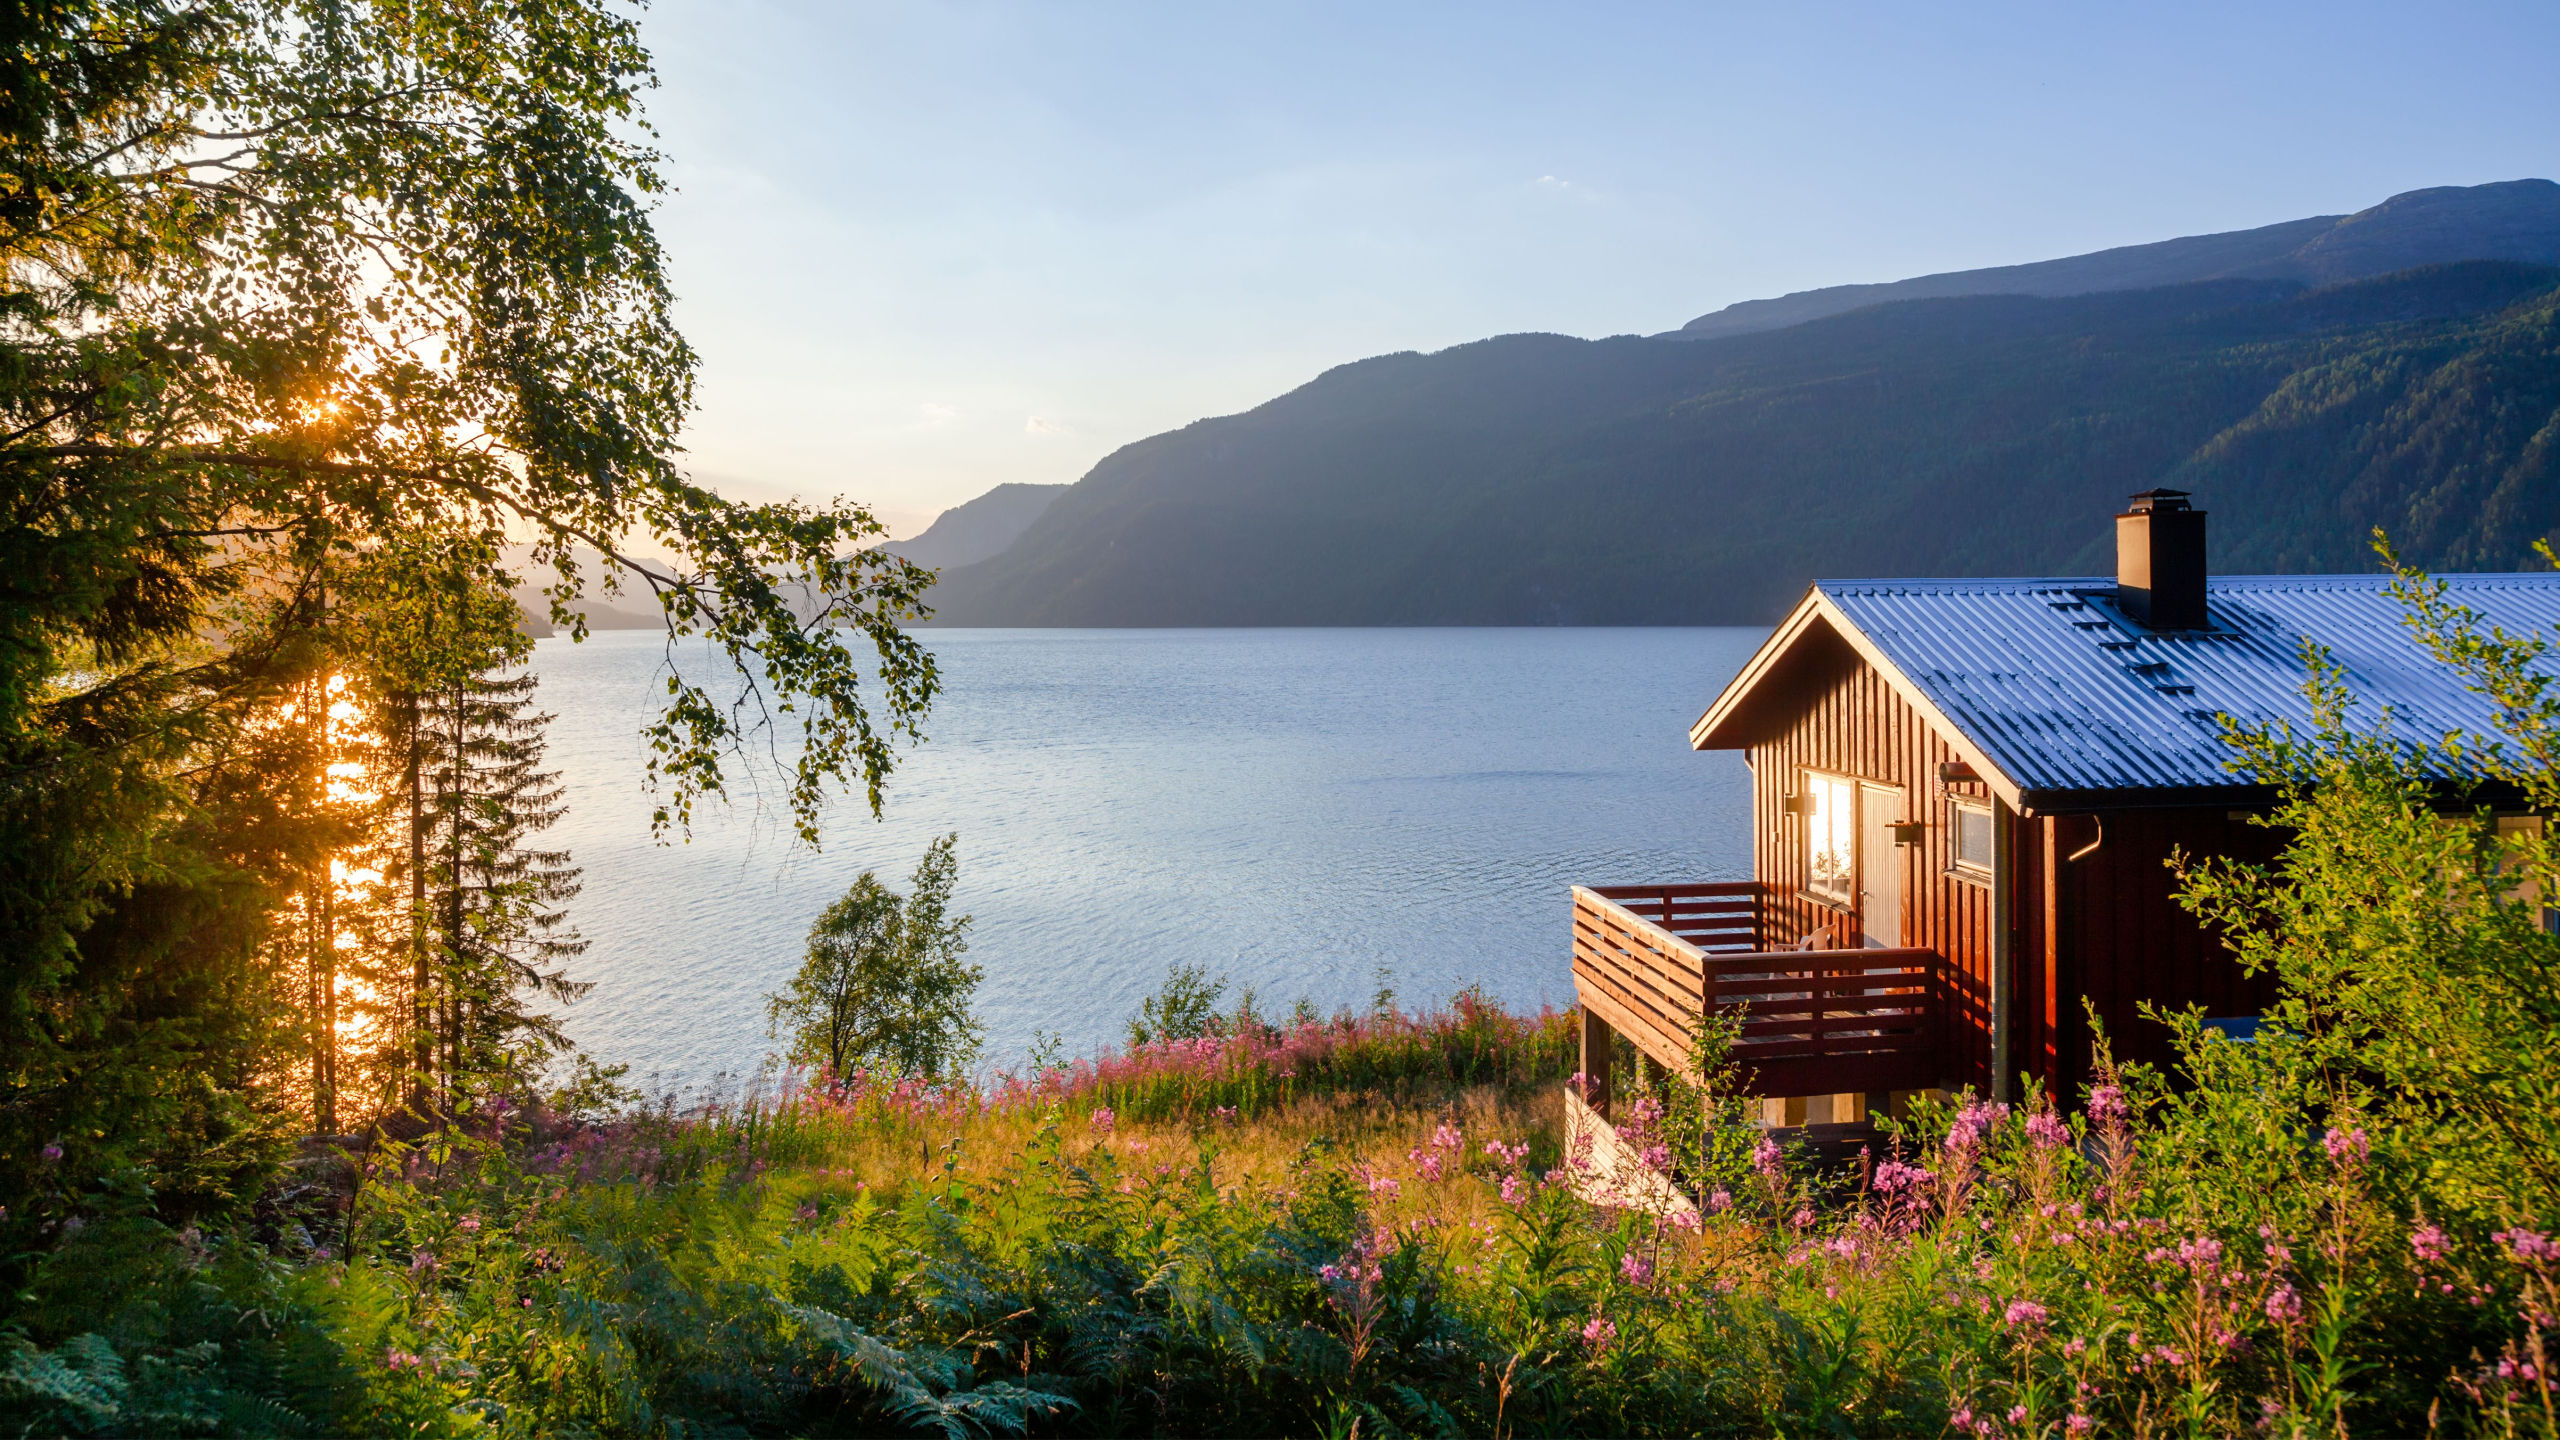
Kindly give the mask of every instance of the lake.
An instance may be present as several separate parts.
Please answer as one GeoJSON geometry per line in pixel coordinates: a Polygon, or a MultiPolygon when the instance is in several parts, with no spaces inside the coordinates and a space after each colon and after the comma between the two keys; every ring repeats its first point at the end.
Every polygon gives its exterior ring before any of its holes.
{"type": "Polygon", "coordinates": [[[592,947],[572,971],[596,987],[567,1010],[567,1031],[595,1056],[672,1085],[752,1070],[768,1049],[761,998],[795,969],[811,920],[865,868],[898,889],[934,835],[959,833],[958,907],[975,917],[971,955],[987,972],[978,998],[993,1063],[1016,1061],[1045,1030],[1080,1054],[1121,1038],[1126,1019],[1176,963],[1197,963],[1259,993],[1268,1011],[1307,996],[1323,1007],[1366,1004],[1384,975],[1408,1006],[1474,984],[1513,1004],[1569,1003],[1569,884],[1748,878],[1748,773],[1738,754],[1690,751],[1686,730],[1767,632],[1757,629],[939,630],[924,632],[947,681],[923,746],[907,751],[879,821],[854,797],[835,806],[819,853],[795,844],[783,812],[742,786],[733,805],[701,812],[689,844],[651,841],[639,726],[663,690],[663,638],[639,631],[538,641],[539,703],[553,714],[549,761],[566,783],[570,815],[542,840],[570,848],[585,877],[571,916],[592,947]]]}

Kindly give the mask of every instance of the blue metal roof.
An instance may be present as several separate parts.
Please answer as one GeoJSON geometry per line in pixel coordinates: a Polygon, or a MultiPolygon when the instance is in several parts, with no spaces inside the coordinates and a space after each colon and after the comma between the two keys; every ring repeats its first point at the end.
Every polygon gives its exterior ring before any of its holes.
{"type": "MultiPolygon", "coordinates": [[[[2113,607],[2114,583],[2102,578],[1991,580],[1842,580],[1817,582],[1814,593],[1851,624],[1957,732],[2024,795],[2058,802],[2074,792],[2166,791],[2229,788],[2246,783],[2223,768],[2232,753],[2221,739],[2218,714],[2257,724],[2283,719],[2307,727],[2302,643],[2315,639],[2343,665],[2366,727],[2388,706],[2396,735],[2433,742],[2450,731],[2491,732],[2493,708],[2417,644],[2383,575],[2213,577],[2208,585],[2209,632],[2152,632],[2128,620],[2113,607]]],[[[2560,573],[2445,575],[2452,597],[2515,635],[2560,628],[2560,573]]]]}

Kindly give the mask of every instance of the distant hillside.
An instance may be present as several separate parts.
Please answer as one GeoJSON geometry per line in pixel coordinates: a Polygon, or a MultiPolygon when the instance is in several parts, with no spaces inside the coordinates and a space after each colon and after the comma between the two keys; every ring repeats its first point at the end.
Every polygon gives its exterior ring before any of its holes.
{"type": "Polygon", "coordinates": [[[940,514],[926,530],[911,539],[884,544],[878,548],[921,565],[936,568],[965,566],[995,555],[1009,547],[1070,486],[1063,484],[1007,483],[940,514]]]}
{"type": "Polygon", "coordinates": [[[2241,278],[2289,280],[2312,286],[2328,286],[2437,263],[2484,258],[2560,266],[2560,185],[2540,178],[2467,187],[2441,187],[2403,193],[2354,215],[2313,217],[2245,231],[2195,236],[2028,264],[1931,275],[1883,284],[1845,285],[1738,303],[1691,321],[1674,334],[1697,340],[1770,330],[1888,302],[1976,295],[2064,296],[2241,278]]]}
{"type": "Polygon", "coordinates": [[[944,624],[1114,625],[1739,623],[1770,620],[1815,576],[2095,572],[2109,565],[2107,518],[2128,493],[2162,483],[2194,491],[2213,514],[2215,566],[2221,571],[2366,569],[2368,530],[2385,525],[2415,559],[2448,569],[2532,564],[2530,541],[2560,534],[2560,269],[2467,262],[2319,289],[2282,277],[2061,297],[1915,300],[1714,341],[1522,335],[1348,364],[1256,409],[1143,440],[1108,456],[998,557],[947,571],[932,600],[944,624]]]}

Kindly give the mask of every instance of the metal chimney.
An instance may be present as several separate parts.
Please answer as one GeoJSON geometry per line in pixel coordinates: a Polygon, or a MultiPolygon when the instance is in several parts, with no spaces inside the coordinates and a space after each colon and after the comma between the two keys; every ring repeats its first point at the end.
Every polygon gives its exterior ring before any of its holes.
{"type": "Polygon", "coordinates": [[[2206,629],[2206,512],[2189,507],[2187,491],[2155,489],[2133,495],[2129,510],[2116,517],[2118,607],[2127,617],[2152,630],[2206,629]]]}

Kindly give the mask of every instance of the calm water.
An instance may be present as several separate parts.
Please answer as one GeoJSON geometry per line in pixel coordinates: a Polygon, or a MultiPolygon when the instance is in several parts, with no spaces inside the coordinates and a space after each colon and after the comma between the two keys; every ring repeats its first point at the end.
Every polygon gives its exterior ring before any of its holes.
{"type": "Polygon", "coordinates": [[[539,642],[540,702],[555,714],[550,758],[568,784],[571,814],[554,833],[586,871],[574,918],[593,947],[577,969],[596,989],[569,1009],[569,1031],[595,1054],[673,1082],[750,1069],[767,1050],[760,997],[789,975],[814,915],[867,867],[899,887],[934,834],[959,832],[960,907],[972,915],[991,1059],[1014,1059],[1045,1029],[1080,1053],[1110,1041],[1172,963],[1202,963],[1282,1007],[1303,994],[1325,1007],[1367,1001],[1384,966],[1408,1004],[1479,982],[1512,1003],[1568,1002],[1567,885],[1748,876],[1748,773],[1736,754],[1689,751],[1685,731],[1765,632],[1745,629],[931,631],[948,683],[923,747],[908,753],[881,821],[840,804],[818,854],[795,845],[783,818],[748,795],[703,817],[688,845],[650,841],[638,725],[663,687],[660,638],[635,631],[539,642]]]}

